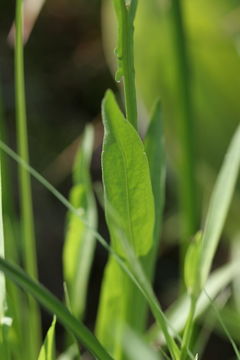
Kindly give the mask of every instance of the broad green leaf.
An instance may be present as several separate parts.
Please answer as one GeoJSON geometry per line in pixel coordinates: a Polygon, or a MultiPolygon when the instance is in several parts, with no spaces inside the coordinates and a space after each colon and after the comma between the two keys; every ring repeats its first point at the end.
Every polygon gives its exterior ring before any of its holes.
{"type": "Polygon", "coordinates": [[[187,251],[185,259],[184,270],[184,276],[186,287],[190,295],[198,296],[201,289],[199,279],[199,261],[201,250],[201,242],[202,234],[199,232],[194,238],[190,244],[187,251]]]}
{"type": "Polygon", "coordinates": [[[65,327],[68,330],[80,341],[93,356],[100,360],[113,360],[109,354],[105,350],[101,345],[94,335],[89,331],[81,321],[77,320],[61,302],[52,294],[45,288],[37,282],[29,277],[23,270],[18,267],[11,264],[2,258],[0,258],[0,270],[4,272],[6,276],[14,282],[30,295],[31,295],[43,306],[51,313],[56,315],[56,317],[65,327]]]}
{"type": "MultiPolygon", "coordinates": [[[[85,309],[86,298],[89,275],[92,263],[96,240],[93,233],[81,220],[75,213],[68,212],[68,223],[63,255],[64,270],[64,274],[68,289],[72,311],[77,316],[82,316],[85,309]]],[[[97,224],[96,206],[94,196],[92,190],[89,171],[93,148],[93,131],[92,127],[88,126],[85,131],[83,141],[76,156],[73,171],[73,180],[74,184],[71,190],[70,197],[70,202],[74,208],[79,209],[88,224],[92,228],[96,228],[97,224]]]]}
{"type": "Polygon", "coordinates": [[[126,249],[124,249],[112,224],[112,212],[116,212],[119,223],[129,243],[132,247],[137,255],[144,255],[148,253],[153,244],[154,210],[154,204],[148,162],[141,139],[130,123],[125,120],[121,112],[111,91],[108,91],[103,102],[103,119],[105,132],[102,157],[103,179],[104,186],[106,217],[111,237],[112,246],[117,253],[122,256],[126,256],[126,249]]]}
{"type": "MultiPolygon", "coordinates": [[[[156,261],[159,249],[160,234],[165,194],[165,177],[166,173],[163,132],[162,125],[162,117],[160,103],[157,102],[151,117],[149,126],[145,137],[144,144],[149,164],[150,174],[154,197],[155,213],[155,220],[153,242],[153,246],[147,255],[141,258],[141,262],[147,278],[152,282],[156,261]]],[[[140,332],[145,330],[147,318],[147,311],[148,309],[146,300],[142,295],[135,291],[134,306],[137,312],[142,314],[138,319],[138,328],[140,332]]]]}
{"type": "Polygon", "coordinates": [[[233,194],[239,171],[240,163],[240,125],[239,125],[233,138],[227,153],[223,164],[219,174],[217,180],[210,202],[208,213],[206,219],[206,223],[203,231],[201,259],[200,264],[200,270],[201,286],[204,286],[211,268],[212,261],[222,232],[227,214],[233,194]]]}
{"type": "Polygon", "coordinates": [[[40,350],[40,353],[38,357],[38,360],[54,360],[56,359],[55,350],[55,331],[56,319],[55,316],[50,327],[48,331],[43,344],[40,350]]]}

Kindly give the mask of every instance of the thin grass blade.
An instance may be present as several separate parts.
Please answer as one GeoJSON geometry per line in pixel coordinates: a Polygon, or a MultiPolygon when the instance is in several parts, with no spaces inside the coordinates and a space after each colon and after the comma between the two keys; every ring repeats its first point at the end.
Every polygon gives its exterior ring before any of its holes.
{"type": "Polygon", "coordinates": [[[55,348],[55,331],[56,319],[55,316],[50,327],[47,333],[46,337],[42,346],[40,350],[40,353],[38,357],[38,360],[54,360],[56,359],[55,348]]]}
{"type": "Polygon", "coordinates": [[[59,320],[73,335],[77,337],[82,344],[87,348],[90,353],[98,359],[103,360],[112,360],[111,356],[104,349],[93,334],[86,328],[82,322],[77,320],[60,301],[45,288],[34,280],[29,277],[25,272],[18,267],[11,264],[2,258],[0,258],[0,269],[5,275],[19,286],[25,291],[33,296],[36,300],[59,320]]]}
{"type": "Polygon", "coordinates": [[[208,277],[213,259],[224,225],[237,180],[240,164],[240,125],[239,125],[229,147],[223,164],[219,174],[217,180],[210,202],[205,225],[203,232],[202,245],[202,249],[200,265],[200,283],[203,288],[208,277]]]}

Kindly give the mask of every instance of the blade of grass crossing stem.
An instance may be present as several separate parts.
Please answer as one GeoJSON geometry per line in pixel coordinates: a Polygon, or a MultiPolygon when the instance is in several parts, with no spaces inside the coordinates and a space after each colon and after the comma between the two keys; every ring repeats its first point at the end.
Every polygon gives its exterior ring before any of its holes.
{"type": "Polygon", "coordinates": [[[55,348],[55,331],[56,319],[55,316],[50,327],[47,333],[46,337],[42,346],[40,350],[40,353],[38,357],[38,360],[54,360],[56,359],[55,348]]]}
{"type": "MultiPolygon", "coordinates": [[[[154,204],[148,163],[143,144],[135,129],[123,116],[118,107],[113,95],[110,91],[106,93],[103,103],[103,118],[105,131],[102,158],[103,177],[106,217],[113,247],[120,256],[126,257],[126,250],[120,240],[112,220],[112,211],[116,210],[120,228],[126,233],[126,237],[137,255],[147,254],[152,246],[153,240],[154,214],[154,204]]],[[[103,344],[107,345],[116,359],[121,359],[122,342],[124,330],[123,326],[125,322],[139,332],[141,323],[139,314],[142,306],[137,299],[142,296],[125,273],[121,269],[114,259],[110,257],[104,278],[101,295],[100,307],[97,324],[97,333],[103,344]],[[109,330],[113,325],[115,336],[109,335],[109,330]],[[139,310],[132,312],[132,305],[135,309],[140,305],[139,310]],[[111,316],[109,316],[109,308],[111,308],[111,316]]]]}
{"type": "MultiPolygon", "coordinates": [[[[23,0],[16,0],[16,33],[15,56],[15,75],[16,107],[17,129],[17,135],[18,151],[21,158],[27,162],[29,157],[28,148],[26,114],[25,89],[24,78],[23,36],[23,13],[22,8],[23,4],[23,0]]],[[[22,223],[23,256],[25,268],[28,274],[34,278],[37,278],[37,261],[35,239],[31,191],[30,174],[21,165],[19,168],[20,192],[20,198],[22,223]]],[[[37,304],[29,297],[29,302],[28,323],[29,327],[28,331],[25,329],[28,338],[27,340],[29,352],[29,358],[36,358],[40,347],[40,337],[41,331],[39,310],[37,304]]]]}
{"type": "MultiPolygon", "coordinates": [[[[88,281],[96,242],[94,235],[75,214],[68,212],[68,223],[63,255],[64,271],[65,278],[67,285],[72,312],[76,316],[82,318],[85,309],[88,281]]],[[[70,194],[70,201],[72,205],[80,210],[88,223],[92,228],[96,228],[97,224],[97,216],[95,200],[92,190],[89,169],[92,155],[93,145],[93,127],[87,126],[82,143],[76,156],[73,172],[73,180],[74,184],[70,194]]]]}
{"type": "Polygon", "coordinates": [[[176,78],[175,86],[176,98],[176,104],[177,114],[176,114],[180,145],[181,152],[179,162],[180,169],[179,178],[179,194],[181,210],[182,241],[181,252],[182,267],[184,262],[185,253],[190,237],[194,235],[198,229],[198,215],[197,192],[195,164],[195,143],[192,104],[191,87],[189,73],[190,75],[189,67],[190,69],[189,58],[187,48],[181,0],[173,0],[171,6],[170,11],[172,34],[172,39],[174,51],[176,78]]]}
{"type": "MultiPolygon", "coordinates": [[[[205,287],[206,291],[211,298],[215,298],[220,292],[230,284],[239,271],[239,262],[235,262],[225,265],[219,269],[214,271],[209,278],[207,282],[205,287]]],[[[183,330],[185,325],[187,321],[188,315],[190,311],[190,300],[188,294],[184,294],[176,301],[170,307],[166,312],[166,317],[168,318],[169,328],[170,334],[175,336],[183,330]]],[[[199,316],[210,306],[209,299],[203,290],[198,300],[195,314],[195,318],[199,316]]],[[[148,332],[147,337],[150,342],[155,342],[165,343],[162,331],[159,331],[159,327],[155,324],[148,332]]]]}
{"type": "Polygon", "coordinates": [[[234,135],[228,150],[223,164],[217,179],[211,198],[202,237],[202,248],[199,272],[200,272],[200,281],[202,288],[204,286],[209,274],[211,266],[225,221],[232,197],[237,180],[240,164],[240,125],[239,125],[234,135]]]}
{"type": "MultiPolygon", "coordinates": [[[[78,209],[74,208],[70,202],[52,185],[39,173],[23,160],[11,149],[5,144],[0,141],[0,148],[6,152],[9,156],[21,165],[25,169],[39,182],[50,192],[68,209],[72,212],[76,214],[93,233],[99,242],[116,260],[123,270],[138,288],[146,299],[147,300],[152,313],[155,318],[159,328],[162,329],[167,342],[173,354],[173,359],[178,359],[178,350],[177,346],[174,341],[171,337],[168,332],[167,324],[167,320],[163,313],[150,285],[142,271],[135,272],[131,269],[128,268],[126,264],[120,256],[110,247],[106,241],[96,230],[91,228],[79,212],[78,209]]],[[[134,255],[134,264],[138,263],[138,270],[142,268],[138,261],[134,255]]]]}
{"type": "Polygon", "coordinates": [[[137,0],[131,0],[129,5],[127,0],[114,0],[115,9],[118,22],[118,42],[116,52],[118,63],[118,67],[115,78],[116,78],[116,81],[120,82],[121,78],[124,77],[124,91],[125,97],[126,117],[129,122],[137,129],[137,110],[136,95],[135,80],[134,57],[133,41],[134,31],[134,21],[137,5],[137,0]]]}
{"type": "Polygon", "coordinates": [[[13,281],[25,291],[30,294],[44,307],[58,319],[72,334],[78,338],[80,342],[84,345],[93,356],[100,360],[112,360],[112,359],[101,345],[96,338],[85,326],[82,322],[77,320],[61,302],[45,288],[34,280],[29,277],[24,271],[17,267],[11,264],[2,258],[0,258],[0,270],[4,272],[7,277],[13,281]]]}

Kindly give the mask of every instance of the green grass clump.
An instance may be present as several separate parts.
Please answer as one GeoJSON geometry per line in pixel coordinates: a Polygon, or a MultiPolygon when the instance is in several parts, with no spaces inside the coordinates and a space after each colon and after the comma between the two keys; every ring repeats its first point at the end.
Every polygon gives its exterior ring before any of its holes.
{"type": "MultiPolygon", "coordinates": [[[[68,200],[63,195],[29,164],[24,74],[22,26],[22,0],[16,0],[16,33],[15,56],[17,135],[18,153],[14,152],[1,136],[0,147],[4,160],[7,155],[17,162],[19,169],[21,211],[20,216],[21,231],[17,236],[9,224],[15,216],[14,212],[9,210],[7,196],[3,197],[1,167],[0,175],[0,355],[5,360],[21,359],[26,360],[85,359],[85,350],[98,360],[115,360],[168,359],[177,360],[196,359],[203,352],[205,341],[199,323],[204,321],[204,312],[211,311],[212,327],[218,323],[232,345],[236,357],[240,359],[233,318],[239,315],[237,307],[222,308],[231,295],[227,286],[235,281],[239,268],[239,262],[234,259],[211,272],[213,261],[218,247],[237,182],[240,164],[240,125],[236,130],[217,178],[203,223],[202,229],[198,229],[198,210],[196,191],[194,141],[191,114],[191,102],[187,72],[187,55],[180,1],[173,1],[172,14],[172,23],[178,67],[179,97],[179,133],[183,147],[181,157],[179,194],[181,199],[182,229],[178,237],[185,240],[181,250],[181,294],[165,312],[153,290],[153,283],[164,220],[163,212],[166,191],[167,151],[164,141],[163,110],[159,99],[153,99],[154,108],[143,140],[138,129],[138,118],[134,63],[134,23],[137,12],[137,0],[114,0],[118,28],[116,81],[123,82],[125,105],[122,112],[112,91],[107,90],[102,103],[102,115],[104,130],[102,157],[103,206],[110,239],[110,244],[97,232],[97,209],[90,172],[94,140],[93,127],[87,126],[75,157],[72,175],[72,186],[68,200]],[[31,175],[67,209],[65,241],[63,251],[63,269],[65,297],[63,303],[38,282],[34,222],[31,194],[31,175]],[[94,260],[96,240],[108,251],[108,258],[103,276],[94,333],[84,325],[84,316],[88,305],[87,298],[91,267],[94,260]],[[39,304],[53,315],[53,321],[43,341],[39,313],[39,304]],[[61,323],[65,330],[65,341],[62,353],[58,354],[55,343],[56,322],[61,323]],[[16,257],[13,250],[19,240],[22,244],[20,253],[16,257]],[[150,311],[154,323],[149,327],[148,315],[150,311]],[[9,252],[5,251],[7,241],[11,244],[9,252]],[[14,284],[21,288],[26,297],[13,286],[14,284]],[[23,262],[24,270],[18,265],[23,262]],[[224,324],[227,317],[228,325],[224,324]]],[[[4,185],[8,176],[4,169],[4,185]]],[[[3,111],[0,120],[3,125],[3,111]]]]}

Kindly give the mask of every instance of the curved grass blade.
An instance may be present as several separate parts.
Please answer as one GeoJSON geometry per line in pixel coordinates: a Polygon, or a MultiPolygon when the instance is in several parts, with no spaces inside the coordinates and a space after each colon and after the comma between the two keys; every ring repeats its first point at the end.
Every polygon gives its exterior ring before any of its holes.
{"type": "Polygon", "coordinates": [[[38,357],[38,360],[54,360],[56,359],[55,350],[55,331],[56,319],[55,316],[45,338],[44,343],[41,348],[40,353],[38,357]]]}
{"type": "Polygon", "coordinates": [[[19,286],[25,291],[30,294],[43,306],[51,313],[56,315],[56,317],[73,335],[77,337],[82,344],[88,349],[90,353],[98,359],[103,360],[112,360],[111,356],[108,354],[95,337],[84,325],[84,324],[76,319],[60,301],[45,288],[34,280],[29,277],[24,271],[17,267],[11,264],[2,258],[0,258],[0,270],[4,272],[5,275],[19,286]]]}
{"type": "MultiPolygon", "coordinates": [[[[81,319],[85,309],[85,307],[88,281],[96,242],[94,234],[84,224],[75,213],[68,212],[68,223],[66,236],[63,255],[64,274],[67,285],[71,309],[75,316],[81,319]]],[[[97,216],[95,200],[92,190],[89,170],[93,147],[93,128],[88,126],[85,131],[83,141],[76,156],[73,171],[73,180],[74,184],[70,194],[70,202],[75,208],[80,209],[91,228],[96,228],[97,224],[97,216]]]]}
{"type": "Polygon", "coordinates": [[[211,266],[225,221],[230,204],[233,194],[239,171],[240,163],[240,125],[239,125],[229,147],[223,164],[217,179],[211,199],[202,238],[202,248],[200,264],[200,283],[203,288],[209,274],[211,266]]]}

